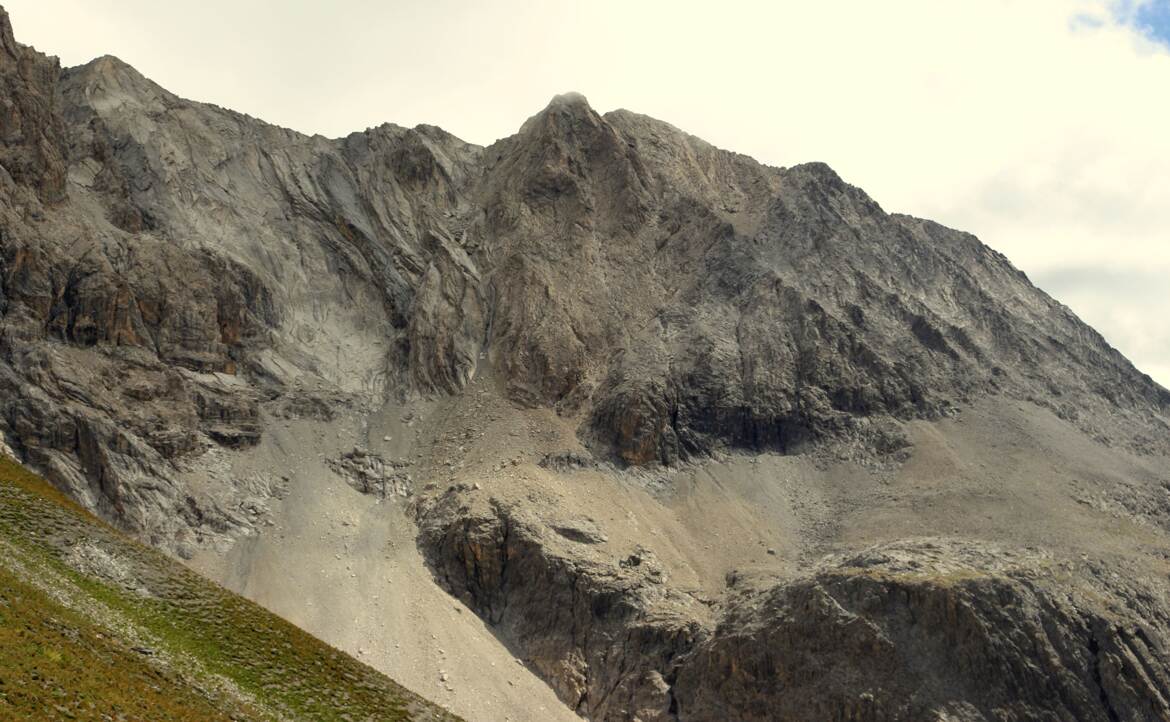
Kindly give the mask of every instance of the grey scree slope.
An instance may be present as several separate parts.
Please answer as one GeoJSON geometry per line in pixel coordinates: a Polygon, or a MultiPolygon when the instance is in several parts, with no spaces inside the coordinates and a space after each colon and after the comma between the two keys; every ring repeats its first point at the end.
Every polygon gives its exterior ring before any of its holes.
{"type": "MultiPolygon", "coordinates": [[[[293,617],[337,586],[311,570],[284,595],[267,575],[281,551],[319,543],[313,526],[289,526],[293,508],[308,519],[334,480],[346,498],[371,500],[361,524],[410,530],[433,575],[413,575],[415,586],[441,584],[571,708],[593,720],[1170,720],[1170,482],[1167,392],[977,238],[916,218],[890,214],[823,164],[770,168],[627,110],[598,115],[579,94],[559,96],[511,136],[483,149],[431,126],[383,126],[334,140],[300,135],[224,109],[175,97],[112,56],[73,69],[16,42],[0,10],[0,432],[9,451],[105,519],[293,617]]],[[[370,575],[389,556],[344,544],[370,575]]],[[[338,618],[373,602],[357,593],[336,599],[338,618]]],[[[310,632],[338,634],[330,623],[305,615],[310,632]]],[[[298,556],[281,557],[285,574],[297,574],[298,556]]],[[[474,699],[453,706],[475,719],[474,699]]]]}

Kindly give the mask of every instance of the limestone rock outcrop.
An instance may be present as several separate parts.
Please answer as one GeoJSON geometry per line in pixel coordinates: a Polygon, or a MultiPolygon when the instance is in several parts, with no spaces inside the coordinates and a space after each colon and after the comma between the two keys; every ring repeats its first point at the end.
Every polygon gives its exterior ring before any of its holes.
{"type": "Polygon", "coordinates": [[[432,553],[440,582],[514,642],[532,665],[579,715],[598,720],[827,720],[850,722],[889,720],[1139,720],[1170,719],[1170,619],[1165,588],[1143,584],[1134,569],[1121,576],[1103,564],[1057,559],[1043,552],[948,539],[911,539],[827,559],[808,573],[774,585],[733,589],[724,602],[710,609],[667,585],[651,556],[637,555],[616,565],[576,552],[531,514],[500,503],[449,508],[458,499],[451,494],[424,512],[422,543],[432,553]]]}

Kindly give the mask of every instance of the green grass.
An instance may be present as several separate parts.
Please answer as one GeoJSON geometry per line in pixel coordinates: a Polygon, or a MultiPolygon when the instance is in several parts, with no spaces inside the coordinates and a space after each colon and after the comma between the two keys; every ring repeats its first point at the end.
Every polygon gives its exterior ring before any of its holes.
{"type": "Polygon", "coordinates": [[[231,710],[218,706],[174,674],[147,663],[141,655],[70,608],[62,606],[36,588],[19,580],[16,576],[0,566],[0,719],[132,719],[209,721],[262,716],[238,704],[231,710]]]}
{"type": "Polygon", "coordinates": [[[256,719],[361,720],[456,719],[371,669],[249,601],[206,580],[161,553],[134,542],[79,508],[40,478],[0,456],[0,650],[0,719],[96,719],[109,718],[142,719],[256,719]],[[129,570],[133,586],[79,571],[67,563],[70,548],[79,543],[98,546],[129,570]],[[127,637],[146,640],[147,655],[137,651],[127,637]]]}

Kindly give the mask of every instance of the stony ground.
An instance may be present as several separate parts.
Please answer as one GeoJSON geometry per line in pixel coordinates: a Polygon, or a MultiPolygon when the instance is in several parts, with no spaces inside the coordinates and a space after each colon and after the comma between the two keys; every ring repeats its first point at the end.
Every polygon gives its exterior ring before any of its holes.
{"type": "Polygon", "coordinates": [[[277,422],[256,449],[233,456],[233,474],[246,475],[261,470],[285,470],[289,477],[287,496],[273,507],[269,526],[221,552],[206,550],[190,561],[193,567],[272,610],[288,620],[470,720],[538,721],[577,718],[524,662],[521,650],[512,651],[473,611],[438,588],[415,542],[416,526],[408,512],[409,498],[359,493],[329,462],[359,447],[378,457],[397,461],[412,478],[425,478],[427,461],[418,459],[415,438],[422,423],[406,426],[401,408],[389,407],[370,417],[343,416],[326,423],[302,419],[277,422]]]}
{"type": "Polygon", "coordinates": [[[1114,695],[1119,720],[1163,715],[1168,679],[1159,659],[1170,575],[1165,466],[1162,460],[1104,447],[1044,408],[1005,399],[987,400],[943,421],[905,424],[908,445],[897,458],[874,458],[847,444],[799,455],[729,455],[672,469],[623,471],[591,459],[570,424],[552,412],[516,407],[486,372],[462,396],[321,422],[282,421],[256,450],[234,456],[233,473],[243,477],[261,467],[293,469],[289,495],[275,506],[273,526],[223,552],[200,554],[193,565],[419,690],[428,690],[468,719],[551,719],[557,702],[535,677],[548,681],[568,706],[591,718],[658,719],[673,705],[678,719],[710,719],[721,709],[739,709],[746,719],[803,719],[815,708],[827,719],[856,707],[877,718],[1042,719],[1051,697],[1002,715],[995,711],[1030,683],[1026,677],[981,678],[1002,697],[989,702],[950,674],[989,652],[970,646],[935,652],[962,619],[1006,635],[985,643],[1013,648],[1007,670],[1032,654],[1009,640],[1037,632],[988,617],[988,599],[1013,597],[1023,617],[1042,619],[1060,656],[1087,678],[1079,689],[1094,705],[1066,708],[1073,717],[1112,719],[1102,700],[1114,695]],[[770,613],[821,589],[848,613],[841,621],[866,619],[891,646],[881,662],[858,664],[862,650],[833,642],[835,622],[796,615],[793,630],[770,629],[770,613]],[[328,462],[356,448],[394,463],[415,481],[408,497],[362,493],[328,462]],[[784,704],[762,692],[782,678],[780,659],[747,661],[778,644],[799,656],[802,644],[818,645],[816,686],[787,689],[784,704]],[[910,664],[916,655],[935,656],[918,675],[930,685],[900,691],[895,699],[919,699],[922,708],[899,708],[890,700],[898,678],[864,679],[863,670],[910,664]],[[1146,682],[1095,683],[1092,659],[1124,680],[1139,667],[1146,682]],[[889,620],[920,617],[918,642],[889,620]],[[1126,689],[1144,689],[1154,708],[1126,701],[1126,689]],[[1137,629],[1147,630],[1132,651],[1117,640],[1137,629]],[[892,599],[890,610],[865,609],[875,594],[892,599]],[[764,678],[733,677],[729,669],[769,670],[764,678]],[[436,593],[435,576],[456,598],[436,593]],[[953,611],[934,618],[936,602],[953,611]],[[425,561],[414,542],[418,524],[425,561]]]}

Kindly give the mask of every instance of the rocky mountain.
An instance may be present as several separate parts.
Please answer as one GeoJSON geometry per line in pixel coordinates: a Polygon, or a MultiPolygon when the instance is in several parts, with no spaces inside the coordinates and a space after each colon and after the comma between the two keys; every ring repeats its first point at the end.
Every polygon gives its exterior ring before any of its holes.
{"type": "MultiPolygon", "coordinates": [[[[342,646],[360,644],[348,634],[383,603],[368,586],[394,565],[386,536],[408,531],[428,568],[392,599],[437,584],[487,624],[496,645],[549,685],[568,708],[593,720],[929,720],[1170,719],[1170,395],[976,237],[887,211],[821,163],[776,169],[709,145],[663,122],[622,110],[599,115],[579,94],[560,95],[510,137],[480,148],[432,126],[374,128],[339,139],[304,136],[231,111],[178,98],[111,56],[71,69],[17,42],[0,11],[0,429],[6,449],[89,510],[342,646]],[[316,613],[326,598],[338,614],[316,613]]],[[[432,684],[430,664],[388,652],[375,663],[409,685],[432,684]]],[[[441,671],[443,701],[468,718],[497,719],[477,699],[460,697],[441,671]]],[[[517,696],[498,700],[522,719],[517,696]]]]}

